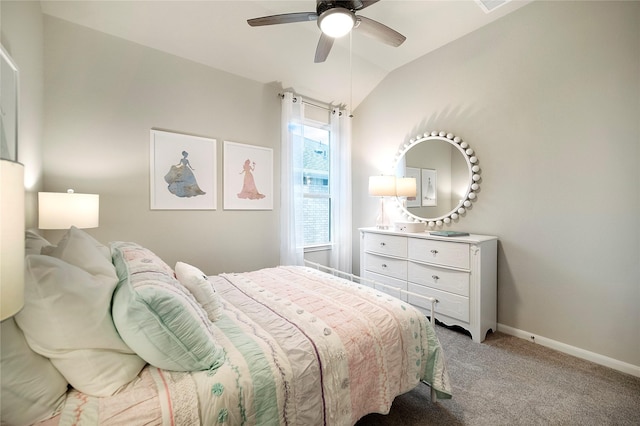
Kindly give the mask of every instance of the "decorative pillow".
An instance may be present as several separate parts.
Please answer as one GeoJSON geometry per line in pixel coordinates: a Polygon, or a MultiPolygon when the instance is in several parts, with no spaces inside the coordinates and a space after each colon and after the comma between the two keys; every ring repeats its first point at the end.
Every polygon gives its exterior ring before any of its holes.
{"type": "Polygon", "coordinates": [[[118,331],[126,343],[141,357],[155,367],[176,371],[193,371],[217,368],[223,361],[225,351],[215,343],[210,323],[206,313],[184,286],[174,277],[174,273],[169,266],[151,251],[134,243],[115,242],[111,245],[114,262],[120,281],[114,294],[112,310],[113,319],[118,331]]]}
{"type": "Polygon", "coordinates": [[[212,321],[216,321],[220,318],[222,311],[219,301],[219,297],[212,284],[201,270],[193,266],[183,262],[177,262],[175,266],[175,273],[180,283],[186,287],[207,312],[208,318],[212,321]]]}
{"type": "Polygon", "coordinates": [[[98,396],[108,396],[113,394],[121,387],[134,379],[146,363],[122,341],[113,323],[110,312],[112,295],[118,281],[113,265],[105,255],[109,250],[90,236],[77,228],[71,228],[57,247],[46,247],[42,249],[51,255],[30,255],[25,258],[25,305],[15,318],[18,325],[23,331],[28,343],[34,351],[48,358],[74,388],[89,395],[98,396]]]}
{"type": "Polygon", "coordinates": [[[41,254],[41,249],[44,247],[51,246],[52,244],[44,238],[35,232],[28,229],[25,233],[25,255],[34,254],[41,254]]]}
{"type": "Polygon", "coordinates": [[[28,345],[21,330],[17,327],[13,318],[8,318],[0,323],[0,344],[2,373],[1,377],[0,416],[0,424],[26,425],[50,418],[56,414],[64,402],[68,384],[66,380],[48,359],[34,352],[28,345]]]}

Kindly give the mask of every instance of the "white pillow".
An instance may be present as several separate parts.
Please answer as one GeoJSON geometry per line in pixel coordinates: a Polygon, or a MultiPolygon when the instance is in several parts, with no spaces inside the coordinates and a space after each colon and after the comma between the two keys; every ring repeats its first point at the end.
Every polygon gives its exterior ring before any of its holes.
{"type": "Polygon", "coordinates": [[[42,248],[41,254],[52,256],[78,267],[88,272],[93,275],[104,277],[105,284],[112,286],[112,291],[117,283],[117,276],[111,260],[110,248],[104,245],[87,233],[75,227],[71,227],[59,242],[57,246],[50,245],[42,248]]]}
{"type": "Polygon", "coordinates": [[[44,247],[51,246],[51,243],[41,236],[33,231],[27,230],[25,233],[25,255],[32,254],[41,254],[41,249],[44,247]]]}
{"type": "Polygon", "coordinates": [[[118,280],[109,256],[105,257],[109,250],[83,231],[72,227],[57,247],[47,247],[49,255],[30,255],[25,258],[25,305],[15,318],[17,323],[24,333],[28,343],[34,351],[48,358],[74,388],[89,395],[98,396],[109,396],[136,377],[145,364],[123,341],[115,328],[111,315],[111,299],[118,280]]]}
{"type": "Polygon", "coordinates": [[[183,262],[177,262],[175,266],[175,273],[180,283],[188,289],[195,298],[203,307],[207,313],[208,317],[211,321],[216,321],[221,317],[222,309],[220,304],[219,297],[212,284],[204,273],[198,268],[183,262]]]}
{"type": "Polygon", "coordinates": [[[68,385],[66,380],[48,359],[32,351],[25,340],[23,333],[17,326],[13,318],[8,318],[0,323],[0,343],[2,374],[1,373],[0,421],[1,425],[26,425],[50,418],[58,412],[64,402],[68,385]]]}

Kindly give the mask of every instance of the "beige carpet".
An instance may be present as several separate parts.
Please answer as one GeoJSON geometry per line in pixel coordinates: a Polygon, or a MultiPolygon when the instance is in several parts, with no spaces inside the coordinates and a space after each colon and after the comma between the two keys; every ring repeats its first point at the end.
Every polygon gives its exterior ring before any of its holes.
{"type": "Polygon", "coordinates": [[[356,426],[386,425],[390,426],[413,425],[640,425],[640,378],[629,375],[543,347],[525,340],[500,333],[490,333],[482,344],[476,344],[465,334],[438,326],[436,331],[444,349],[453,389],[453,399],[439,400],[434,406],[429,399],[429,388],[422,384],[412,391],[395,399],[389,415],[371,414],[360,420],[356,426]]]}

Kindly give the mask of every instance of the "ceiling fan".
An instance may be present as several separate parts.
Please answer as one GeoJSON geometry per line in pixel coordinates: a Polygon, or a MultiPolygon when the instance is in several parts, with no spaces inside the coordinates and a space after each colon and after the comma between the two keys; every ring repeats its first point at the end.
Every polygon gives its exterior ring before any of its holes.
{"type": "Polygon", "coordinates": [[[314,62],[319,63],[325,61],[333,45],[335,39],[344,36],[354,29],[366,35],[391,46],[397,47],[405,41],[406,37],[394,30],[377,21],[355,14],[359,11],[379,1],[380,0],[316,0],[316,12],[308,12],[290,13],[253,18],[247,21],[250,26],[260,26],[310,21],[316,21],[322,32],[316,49],[314,62]]]}

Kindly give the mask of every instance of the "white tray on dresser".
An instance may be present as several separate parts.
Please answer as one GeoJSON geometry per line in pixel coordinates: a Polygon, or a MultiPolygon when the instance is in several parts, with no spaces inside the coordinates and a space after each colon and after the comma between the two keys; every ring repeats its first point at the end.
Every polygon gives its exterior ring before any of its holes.
{"type": "Polygon", "coordinates": [[[430,235],[428,231],[412,233],[374,228],[360,228],[360,276],[384,284],[379,289],[400,298],[415,306],[430,317],[431,305],[416,294],[437,298],[436,319],[447,325],[456,325],[468,330],[474,342],[482,342],[489,330],[495,331],[497,326],[497,237],[475,234],[459,237],[442,237],[430,235]]]}

